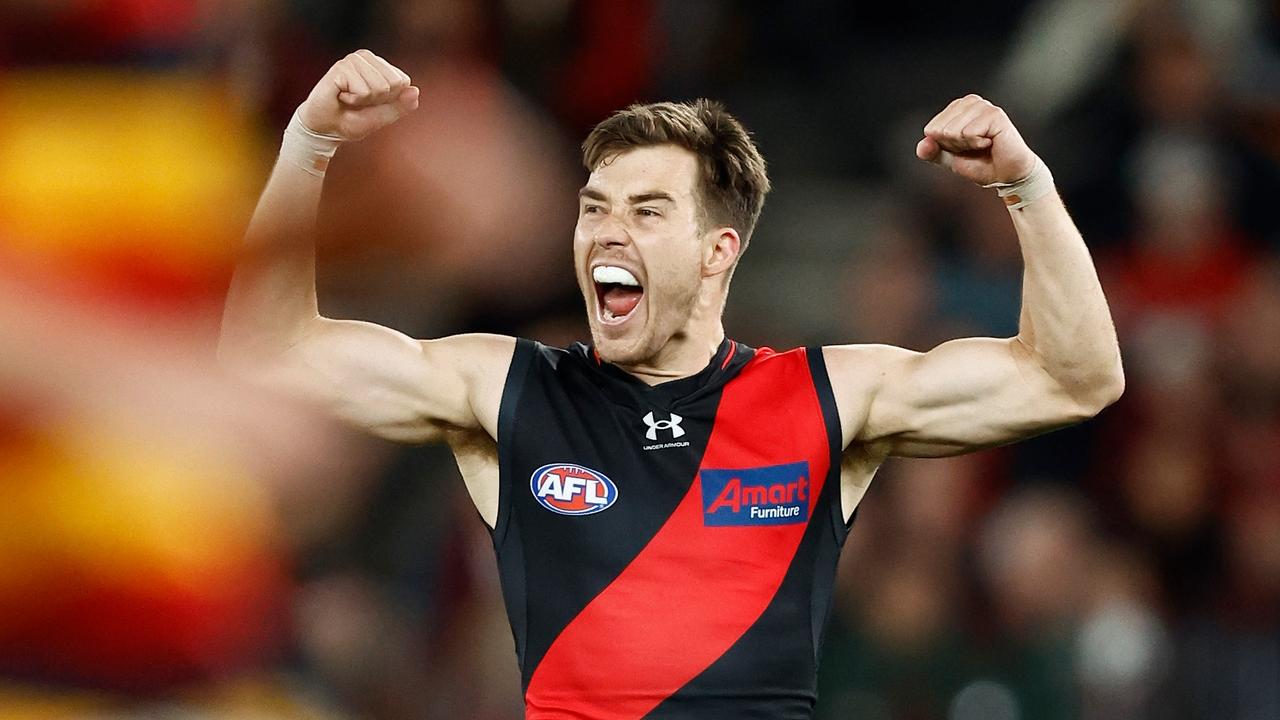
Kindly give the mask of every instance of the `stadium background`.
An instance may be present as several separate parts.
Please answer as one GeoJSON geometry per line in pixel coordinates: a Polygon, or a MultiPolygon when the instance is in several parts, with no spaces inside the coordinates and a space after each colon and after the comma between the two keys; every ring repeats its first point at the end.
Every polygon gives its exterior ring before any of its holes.
{"type": "Polygon", "coordinates": [[[755,132],[776,186],[730,295],[727,332],[750,345],[874,341],[924,349],[949,336],[1015,332],[1021,260],[1005,210],[989,195],[913,158],[920,127],[954,96],[976,91],[1003,106],[1051,169],[1096,258],[1119,326],[1129,391],[1095,421],[1014,446],[949,460],[889,461],[864,502],[846,551],[820,682],[819,718],[1275,720],[1280,704],[1280,3],[1242,0],[855,3],[610,0],[3,0],[0,16],[0,717],[325,717],[517,719],[518,679],[487,537],[443,448],[399,449],[340,428],[304,407],[230,380],[211,362],[220,307],[242,232],[291,111],[334,59],[368,46],[409,72],[424,91],[421,110],[387,131],[341,151],[327,178],[319,243],[322,312],[380,322],[421,337],[481,329],[568,343],[586,332],[569,263],[579,140],[594,122],[632,101],[718,97],[755,132]]]}

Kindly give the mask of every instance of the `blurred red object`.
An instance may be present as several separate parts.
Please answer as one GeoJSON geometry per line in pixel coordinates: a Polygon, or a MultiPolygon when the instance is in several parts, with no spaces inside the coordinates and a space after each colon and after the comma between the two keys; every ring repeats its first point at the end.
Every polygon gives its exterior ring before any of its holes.
{"type": "Polygon", "coordinates": [[[178,48],[190,43],[199,29],[201,15],[210,11],[210,3],[196,0],[8,0],[0,5],[0,59],[10,64],[29,64],[55,62],[79,62],[107,60],[156,50],[178,48]]]}

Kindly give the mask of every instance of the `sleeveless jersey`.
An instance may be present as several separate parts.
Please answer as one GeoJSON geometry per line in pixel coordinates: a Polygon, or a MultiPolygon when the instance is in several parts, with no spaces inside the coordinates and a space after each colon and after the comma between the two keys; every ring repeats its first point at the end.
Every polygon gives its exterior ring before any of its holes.
{"type": "Polygon", "coordinates": [[[503,389],[498,428],[500,475],[499,510],[493,533],[504,597],[522,673],[526,717],[532,720],[654,718],[809,719],[815,703],[817,663],[839,552],[848,530],[839,504],[840,427],[821,349],[756,350],[725,339],[711,363],[695,376],[651,386],[600,359],[588,345],[559,349],[520,339],[503,389]]]}

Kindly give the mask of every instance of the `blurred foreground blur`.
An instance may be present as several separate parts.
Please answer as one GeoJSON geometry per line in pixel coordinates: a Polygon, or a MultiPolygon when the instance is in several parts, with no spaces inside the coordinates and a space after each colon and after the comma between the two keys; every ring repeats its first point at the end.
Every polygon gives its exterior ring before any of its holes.
{"type": "Polygon", "coordinates": [[[516,664],[486,535],[443,448],[398,448],[350,433],[303,407],[228,378],[212,361],[220,307],[243,230],[290,112],[335,58],[366,44],[404,68],[423,89],[423,109],[388,131],[340,152],[329,173],[321,218],[320,299],[325,314],[373,320],[423,338],[479,329],[568,343],[586,334],[569,262],[578,139],[608,112],[636,100],[719,97],[755,131],[777,187],[735,281],[726,322],[734,338],[779,348],[814,342],[889,342],[920,349],[961,334],[1015,333],[1021,268],[1015,235],[999,202],[913,159],[919,127],[951,98],[973,90],[1002,105],[1050,167],[1099,264],[1119,327],[1130,389],[1096,421],[1022,444],[955,459],[889,462],[857,514],[824,654],[818,717],[869,720],[1069,719],[1273,720],[1280,716],[1280,342],[1280,3],[1238,0],[1039,0],[1017,12],[936,2],[901,5],[576,0],[492,1],[0,0],[0,718],[229,717],[520,718],[516,664]]]}

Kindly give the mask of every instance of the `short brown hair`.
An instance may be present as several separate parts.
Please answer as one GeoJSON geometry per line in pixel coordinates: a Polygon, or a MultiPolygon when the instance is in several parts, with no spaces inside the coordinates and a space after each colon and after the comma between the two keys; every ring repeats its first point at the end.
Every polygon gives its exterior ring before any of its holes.
{"type": "Polygon", "coordinates": [[[597,125],[583,142],[583,161],[588,171],[594,171],[611,156],[634,148],[673,143],[697,155],[699,165],[703,219],[715,226],[728,226],[737,230],[745,247],[754,229],[770,186],[765,162],[748,132],[740,122],[726,111],[721,103],[704,98],[687,103],[665,102],[633,105],[612,115],[597,125]]]}

